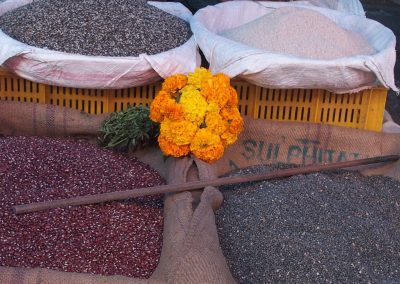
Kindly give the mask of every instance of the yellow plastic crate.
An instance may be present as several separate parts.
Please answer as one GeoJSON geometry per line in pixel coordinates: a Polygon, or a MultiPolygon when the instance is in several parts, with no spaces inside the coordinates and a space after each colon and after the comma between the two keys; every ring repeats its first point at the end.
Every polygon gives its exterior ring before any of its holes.
{"type": "MultiPolygon", "coordinates": [[[[260,119],[275,121],[312,122],[377,131],[381,130],[387,93],[387,88],[374,88],[351,94],[337,94],[322,90],[286,89],[267,89],[239,80],[233,80],[232,83],[239,95],[239,109],[242,115],[260,119]]],[[[86,89],[52,86],[33,82],[21,78],[3,69],[0,69],[0,100],[43,103],[68,107],[94,114],[106,113],[123,110],[129,106],[138,104],[149,105],[161,87],[161,83],[151,84],[145,86],[114,90],[86,89]]]]}
{"type": "Polygon", "coordinates": [[[311,89],[269,89],[256,86],[246,82],[233,81],[233,84],[237,91],[239,96],[239,104],[240,112],[244,115],[256,118],[275,121],[311,122],[363,129],[377,131],[381,131],[385,106],[388,90],[381,87],[374,88],[350,94],[336,94],[325,90],[311,89]]]}

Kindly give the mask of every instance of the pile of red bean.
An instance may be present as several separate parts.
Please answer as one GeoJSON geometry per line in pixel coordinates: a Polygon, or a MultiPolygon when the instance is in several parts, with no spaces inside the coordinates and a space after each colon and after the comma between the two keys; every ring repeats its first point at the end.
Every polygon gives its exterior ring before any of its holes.
{"type": "Polygon", "coordinates": [[[161,251],[162,241],[163,217],[162,213],[163,202],[161,196],[140,198],[132,200],[51,210],[16,216],[12,211],[13,205],[91,194],[159,185],[164,182],[157,172],[139,161],[98,147],[86,142],[63,138],[11,137],[1,137],[0,142],[0,266],[31,267],[40,267],[72,272],[83,272],[107,275],[123,275],[144,278],[149,278],[157,265],[161,251]]]}

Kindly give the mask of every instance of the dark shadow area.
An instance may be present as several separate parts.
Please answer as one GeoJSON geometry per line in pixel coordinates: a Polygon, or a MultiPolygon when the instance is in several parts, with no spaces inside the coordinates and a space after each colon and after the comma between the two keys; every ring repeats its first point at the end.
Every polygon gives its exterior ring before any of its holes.
{"type": "MultiPolygon", "coordinates": [[[[400,26],[400,5],[394,3],[390,1],[374,0],[368,0],[366,1],[361,1],[366,12],[366,16],[371,19],[375,20],[381,23],[392,30],[395,35],[397,40],[396,47],[397,58],[395,68],[395,81],[397,86],[400,86],[400,65],[398,59],[400,54],[399,50],[400,26]]],[[[400,96],[396,95],[393,91],[390,91],[387,100],[386,105],[386,109],[390,114],[395,122],[400,125],[400,96]]]]}

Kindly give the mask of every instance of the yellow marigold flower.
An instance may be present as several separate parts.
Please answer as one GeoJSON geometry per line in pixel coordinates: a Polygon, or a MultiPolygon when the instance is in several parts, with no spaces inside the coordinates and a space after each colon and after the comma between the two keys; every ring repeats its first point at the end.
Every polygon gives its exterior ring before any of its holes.
{"type": "Polygon", "coordinates": [[[220,112],[220,108],[218,104],[214,102],[210,102],[207,107],[207,113],[215,112],[218,113],[220,112]]]}
{"type": "Polygon", "coordinates": [[[211,112],[207,114],[205,120],[206,128],[214,133],[218,135],[220,135],[226,131],[227,129],[226,123],[222,118],[220,114],[215,112],[211,112]]]}
{"type": "Polygon", "coordinates": [[[181,157],[189,154],[190,149],[190,145],[178,145],[166,139],[164,136],[160,135],[158,138],[158,141],[160,148],[165,155],[170,156],[177,157],[181,157]]]}
{"type": "Polygon", "coordinates": [[[202,128],[204,129],[199,129],[194,137],[190,146],[190,150],[197,158],[201,159],[210,163],[215,161],[222,157],[224,151],[224,147],[219,136],[215,134],[211,131],[206,128],[202,128]]]}
{"type": "Polygon", "coordinates": [[[168,94],[175,95],[177,91],[181,89],[186,85],[188,80],[186,76],[182,74],[176,74],[178,75],[174,75],[167,78],[165,80],[162,84],[162,90],[168,93],[168,94]]]}
{"type": "Polygon", "coordinates": [[[203,122],[205,114],[207,110],[207,103],[200,93],[195,87],[191,86],[186,86],[181,90],[182,94],[180,98],[179,102],[183,109],[185,119],[194,123],[199,126],[203,122]]]}
{"type": "Polygon", "coordinates": [[[188,84],[192,85],[196,88],[200,89],[203,83],[208,81],[208,80],[212,79],[212,73],[208,70],[202,67],[198,68],[196,68],[194,73],[189,73],[188,76],[188,84]]]}
{"type": "Polygon", "coordinates": [[[198,129],[198,127],[193,123],[189,121],[185,120],[171,120],[167,118],[161,123],[160,131],[160,135],[165,137],[168,140],[178,145],[183,145],[190,144],[198,129]]]}

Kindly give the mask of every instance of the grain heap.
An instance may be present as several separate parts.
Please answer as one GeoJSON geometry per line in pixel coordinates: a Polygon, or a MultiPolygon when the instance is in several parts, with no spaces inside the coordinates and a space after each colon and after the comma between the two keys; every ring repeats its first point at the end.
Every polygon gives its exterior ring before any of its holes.
{"type": "Polygon", "coordinates": [[[222,32],[221,35],[231,40],[243,43],[250,46],[276,53],[292,55],[298,57],[327,60],[360,55],[369,55],[374,53],[374,49],[369,44],[361,35],[352,31],[346,30],[340,27],[334,22],[320,13],[312,10],[293,7],[284,7],[275,10],[253,21],[241,26],[222,32]]]}
{"type": "MultiPolygon", "coordinates": [[[[358,282],[373,283],[397,283],[400,279],[400,183],[387,177],[365,177],[355,172],[340,171],[328,173],[319,173],[295,176],[290,178],[236,186],[223,191],[225,199],[221,208],[217,213],[216,219],[222,248],[234,276],[241,283],[354,283],[358,282]]],[[[242,170],[241,174],[269,170],[269,167],[256,167],[242,170]]]]}
{"type": "Polygon", "coordinates": [[[0,17],[0,27],[4,33],[17,40],[32,46],[59,51],[86,55],[103,56],[137,56],[141,54],[156,54],[182,45],[190,38],[191,34],[189,26],[185,21],[152,6],[147,4],[145,0],[84,0],[80,1],[70,0],[40,0],[11,11],[0,17]]]}
{"type": "Polygon", "coordinates": [[[119,155],[83,141],[74,141],[69,139],[51,138],[2,137],[0,143],[0,266],[31,267],[39,267],[71,272],[83,272],[107,275],[123,275],[142,278],[149,278],[158,264],[162,243],[163,217],[163,202],[161,196],[140,198],[132,200],[52,210],[21,215],[13,214],[11,206],[18,204],[29,203],[70,197],[150,186],[161,185],[163,181],[156,171],[134,159],[119,155]]]}

